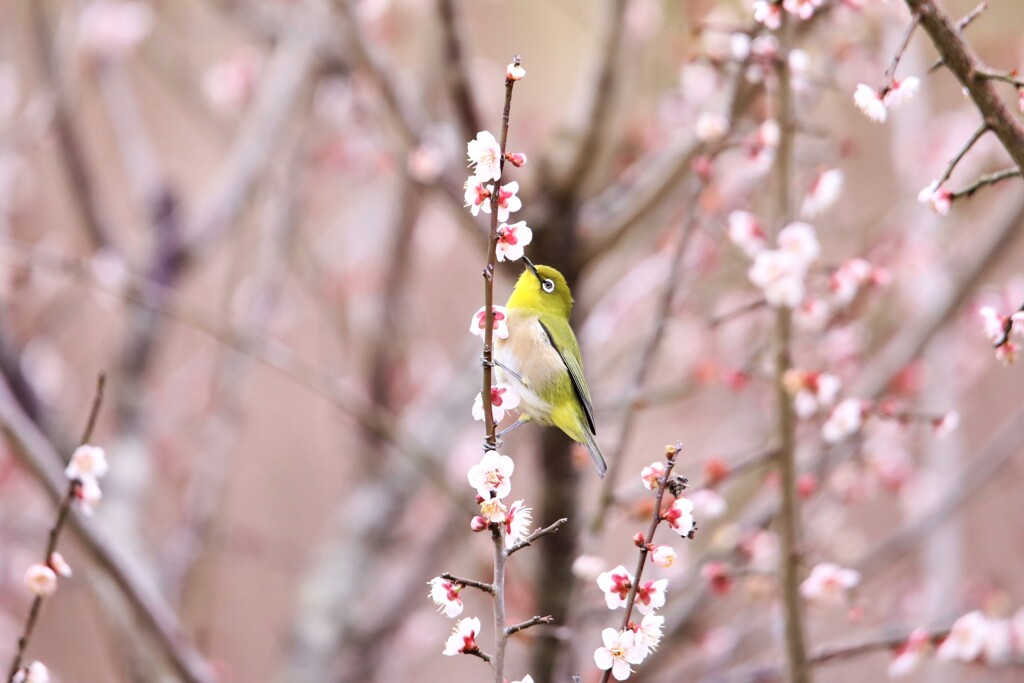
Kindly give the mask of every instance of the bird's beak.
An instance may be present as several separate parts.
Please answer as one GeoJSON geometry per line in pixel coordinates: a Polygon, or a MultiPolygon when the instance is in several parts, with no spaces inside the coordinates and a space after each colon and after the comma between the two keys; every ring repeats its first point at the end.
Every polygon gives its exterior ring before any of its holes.
{"type": "Polygon", "coordinates": [[[542,279],[537,270],[535,265],[525,256],[523,256],[523,260],[524,260],[527,266],[538,280],[542,279]]]}

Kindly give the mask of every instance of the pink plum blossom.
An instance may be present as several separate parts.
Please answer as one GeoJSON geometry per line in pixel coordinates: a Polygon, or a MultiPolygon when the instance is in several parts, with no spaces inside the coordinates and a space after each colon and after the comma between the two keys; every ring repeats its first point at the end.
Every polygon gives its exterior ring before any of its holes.
{"type": "Polygon", "coordinates": [[[753,214],[743,211],[732,211],[728,218],[728,236],[731,242],[742,250],[747,256],[752,258],[765,249],[767,241],[767,236],[759,221],[753,214]]]}
{"type": "MultiPolygon", "coordinates": [[[[520,402],[520,397],[513,387],[506,384],[497,384],[491,387],[491,411],[494,422],[500,422],[508,411],[516,409],[520,402]]],[[[484,421],[484,412],[481,394],[478,392],[472,410],[473,419],[479,421],[484,421]]]]}
{"type": "Polygon", "coordinates": [[[530,526],[532,519],[532,509],[524,506],[524,500],[517,500],[509,506],[505,521],[505,539],[506,547],[510,549],[516,544],[528,536],[530,526]]]}
{"type": "Polygon", "coordinates": [[[668,583],[668,579],[661,579],[659,580],[648,580],[638,585],[636,593],[635,604],[636,609],[642,614],[650,614],[664,606],[666,599],[666,591],[668,583]]]}
{"type": "Polygon", "coordinates": [[[907,77],[901,81],[895,79],[884,96],[883,101],[886,107],[892,109],[898,108],[912,99],[916,94],[920,85],[919,79],[915,77],[907,77]]]}
{"type": "Polygon", "coordinates": [[[932,211],[943,216],[948,215],[951,209],[953,198],[952,192],[942,186],[935,180],[933,183],[921,190],[917,197],[920,203],[927,204],[932,211]]]}
{"type": "Polygon", "coordinates": [[[525,248],[532,240],[532,231],[523,220],[512,224],[501,223],[497,230],[498,241],[496,248],[497,261],[516,261],[523,257],[525,248]]]}
{"type": "Polygon", "coordinates": [[[477,176],[473,175],[468,178],[465,184],[464,197],[465,206],[470,209],[473,216],[479,215],[480,211],[490,212],[490,191],[493,186],[487,184],[477,176]]]}
{"type": "Polygon", "coordinates": [[[820,563],[813,568],[809,576],[801,583],[800,592],[806,601],[826,606],[842,606],[846,604],[849,591],[860,583],[860,574],[853,570],[844,568],[832,563],[820,563]]]}
{"type": "Polygon", "coordinates": [[[105,476],[108,471],[108,466],[104,449],[86,444],[78,447],[74,452],[65,470],[65,474],[69,480],[83,480],[88,479],[97,480],[105,476]]]}
{"type": "Polygon", "coordinates": [[[677,498],[669,508],[662,513],[662,517],[674,531],[683,537],[688,537],[694,530],[695,526],[695,522],[693,514],[694,505],[691,500],[684,498],[677,498]]]}
{"type": "Polygon", "coordinates": [[[770,30],[778,30],[781,26],[781,15],[782,7],[771,0],[754,0],[753,5],[753,14],[755,21],[762,24],[770,30]]]}
{"type": "Polygon", "coordinates": [[[479,649],[475,639],[480,632],[481,627],[480,620],[474,617],[470,617],[458,621],[453,629],[452,633],[447,640],[443,652],[445,656],[454,656],[460,654],[475,652],[479,649]]]}
{"type": "Polygon", "coordinates": [[[644,487],[649,490],[657,490],[660,480],[664,477],[666,468],[663,462],[657,461],[648,466],[643,468],[641,472],[641,479],[644,487]]]}
{"type": "MultiPolygon", "coordinates": [[[[494,337],[501,339],[507,339],[509,334],[507,323],[507,308],[495,304],[492,308],[493,312],[493,321],[492,325],[494,337]]],[[[485,336],[486,318],[486,312],[485,307],[480,307],[471,320],[469,331],[473,334],[482,338],[485,336]]]]}
{"type": "Polygon", "coordinates": [[[808,217],[813,217],[823,213],[835,203],[841,192],[844,180],[844,175],[840,169],[828,169],[816,175],[807,192],[801,206],[801,215],[808,217]]]}
{"type": "Polygon", "coordinates": [[[822,5],[823,0],[784,0],[783,4],[783,8],[787,11],[799,17],[803,20],[807,20],[812,17],[816,9],[822,5]]]}
{"type": "Polygon", "coordinates": [[[613,610],[620,607],[625,607],[627,603],[627,597],[633,583],[633,577],[623,566],[620,565],[611,570],[600,574],[596,580],[598,586],[604,594],[608,608],[613,610]]]}
{"type": "Polygon", "coordinates": [[[906,677],[917,669],[930,649],[931,641],[929,632],[922,628],[917,628],[910,635],[905,644],[898,649],[896,655],[889,665],[888,672],[890,678],[899,678],[906,677]]]}
{"type": "Polygon", "coordinates": [[[463,586],[440,577],[435,577],[429,582],[430,588],[429,598],[438,606],[438,611],[443,613],[450,618],[455,618],[463,612],[463,603],[460,596],[463,586]]]}

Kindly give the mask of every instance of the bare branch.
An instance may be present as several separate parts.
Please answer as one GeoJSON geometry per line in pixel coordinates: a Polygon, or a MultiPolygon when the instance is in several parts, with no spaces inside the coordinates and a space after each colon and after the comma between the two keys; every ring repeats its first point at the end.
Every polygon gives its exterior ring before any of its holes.
{"type": "Polygon", "coordinates": [[[546,536],[556,533],[561,527],[567,523],[568,518],[561,518],[547,527],[535,531],[511,547],[508,552],[510,556],[516,552],[531,545],[538,540],[546,536]]]}
{"type": "Polygon", "coordinates": [[[553,617],[549,615],[547,616],[535,616],[525,621],[506,628],[506,634],[511,635],[537,625],[544,624],[549,624],[553,623],[553,617]]]}
{"type": "Polygon", "coordinates": [[[942,175],[937,182],[937,187],[941,187],[950,177],[955,168],[966,154],[986,132],[990,129],[986,124],[982,123],[972,134],[968,140],[954,156],[950,161],[942,175]]]}
{"type": "Polygon", "coordinates": [[[494,595],[495,591],[494,586],[491,584],[477,581],[470,579],[465,579],[458,577],[446,572],[440,575],[443,579],[465,586],[475,588],[489,594],[494,595]]]}
{"type": "Polygon", "coordinates": [[[981,176],[973,183],[951,194],[951,199],[969,198],[980,189],[990,186],[1011,178],[1020,178],[1022,174],[1020,168],[1013,167],[981,176]]]}

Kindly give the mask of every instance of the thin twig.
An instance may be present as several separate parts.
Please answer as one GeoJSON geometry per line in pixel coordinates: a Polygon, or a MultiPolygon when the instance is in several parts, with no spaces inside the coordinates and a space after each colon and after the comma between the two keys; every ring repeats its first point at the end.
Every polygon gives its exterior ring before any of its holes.
{"type": "Polygon", "coordinates": [[[441,578],[463,586],[475,588],[489,594],[494,595],[495,591],[494,586],[491,584],[464,578],[458,577],[446,572],[441,574],[441,578]]]}
{"type": "Polygon", "coordinates": [[[480,650],[478,649],[474,650],[466,651],[465,654],[475,656],[483,660],[484,662],[491,663],[493,659],[491,655],[480,650]]]}
{"type": "MultiPolygon", "coordinates": [[[[498,224],[500,185],[496,182],[491,197],[491,215],[486,266],[483,271],[485,319],[483,359],[483,377],[481,398],[484,408],[486,436],[485,449],[496,449],[496,424],[491,407],[491,395],[493,375],[493,341],[494,305],[493,284],[497,258],[498,224]]],[[[506,547],[504,524],[491,524],[493,548],[493,610],[495,641],[495,650],[490,662],[495,683],[504,683],[504,660],[508,637],[505,619],[505,567],[509,553],[506,547]]],[[[510,74],[505,75],[505,96],[499,140],[500,153],[499,164],[499,178],[504,170],[512,97],[515,81],[510,74]]],[[[512,62],[516,67],[522,63],[519,55],[515,55],[512,62]]]]}
{"type": "Polygon", "coordinates": [[[985,187],[996,184],[1004,180],[1012,178],[1019,178],[1022,174],[1019,168],[1014,167],[998,171],[993,173],[980,176],[974,183],[952,193],[950,198],[953,200],[970,197],[979,190],[985,187]]]}
{"type": "Polygon", "coordinates": [[[904,32],[898,47],[890,63],[885,72],[884,79],[884,84],[882,88],[883,93],[891,89],[895,79],[895,72],[902,57],[909,44],[911,38],[920,21],[920,17],[914,12],[904,32]]]}
{"type": "MultiPolygon", "coordinates": [[[[50,530],[42,564],[49,567],[60,536],[68,517],[72,503],[82,482],[74,478],[69,484],[66,492],[59,505],[56,521],[50,530]]],[[[7,678],[8,683],[12,683],[21,666],[25,652],[35,627],[44,597],[37,594],[33,600],[24,628],[18,640],[17,647],[7,678]]],[[[87,444],[93,432],[103,400],[106,379],[104,374],[99,374],[90,411],[79,445],[87,444]]]]}
{"type": "Polygon", "coordinates": [[[518,551],[531,545],[541,538],[555,533],[568,522],[568,518],[561,518],[547,527],[536,530],[529,535],[512,546],[508,551],[508,555],[511,555],[518,551]]]}
{"type": "MultiPolygon", "coordinates": [[[[793,683],[808,683],[810,679],[803,622],[803,602],[799,593],[800,549],[800,518],[798,494],[796,488],[796,416],[792,398],[786,386],[785,377],[791,366],[792,309],[782,307],[777,310],[775,328],[775,386],[779,451],[777,462],[780,480],[781,504],[778,522],[780,543],[779,568],[784,617],[786,658],[789,680],[793,683]]],[[[792,186],[794,141],[793,122],[793,95],[789,67],[785,59],[777,63],[778,87],[778,117],[781,129],[775,169],[777,180],[777,223],[781,226],[792,217],[792,186]]],[[[788,49],[792,38],[792,22],[784,19],[779,35],[783,49],[788,49]]],[[[889,79],[916,23],[916,15],[888,74],[889,79]]]]}
{"type": "MultiPolygon", "coordinates": [[[[984,0],[969,13],[959,20],[957,24],[957,30],[961,32],[966,28],[985,11],[989,8],[989,4],[988,0],[984,0]]],[[[942,58],[938,58],[929,68],[928,73],[932,73],[940,68],[945,64],[942,58]]]]}
{"type": "Polygon", "coordinates": [[[553,623],[553,617],[549,615],[545,616],[535,616],[525,621],[506,628],[506,634],[511,635],[537,625],[553,623]]]}
{"type": "Polygon", "coordinates": [[[950,161],[942,175],[937,182],[936,187],[941,187],[950,177],[957,165],[966,154],[989,129],[988,124],[982,123],[972,134],[968,140],[954,156],[950,161]]]}
{"type": "MultiPolygon", "coordinates": [[[[682,449],[681,443],[666,448],[666,457],[664,474],[659,480],[651,521],[643,543],[640,547],[633,580],[628,593],[625,608],[625,612],[620,630],[624,630],[629,627],[635,602],[649,550],[649,546],[653,541],[657,528],[663,520],[662,515],[662,504],[665,492],[669,487],[669,482],[676,462],[676,458],[682,449]]],[[[608,683],[613,670],[609,668],[604,671],[599,683],[608,683]]]]}
{"type": "Polygon", "coordinates": [[[987,71],[980,71],[977,76],[985,79],[1008,83],[1018,88],[1024,88],[1024,80],[1016,77],[1015,72],[1007,73],[1003,73],[987,71]]]}
{"type": "Polygon", "coordinates": [[[760,297],[717,315],[711,318],[708,324],[713,329],[723,324],[750,312],[758,310],[767,305],[767,301],[762,297],[760,297]]]}

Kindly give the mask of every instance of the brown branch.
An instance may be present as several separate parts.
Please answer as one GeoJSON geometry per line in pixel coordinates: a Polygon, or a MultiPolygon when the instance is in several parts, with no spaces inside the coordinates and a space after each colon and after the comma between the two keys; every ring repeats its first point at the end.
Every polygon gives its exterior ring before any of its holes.
{"type": "MultiPolygon", "coordinates": [[[[639,548],[639,554],[632,583],[628,592],[624,615],[620,631],[628,628],[631,619],[637,593],[641,583],[642,574],[649,551],[649,547],[653,542],[654,536],[658,527],[663,520],[662,515],[662,503],[672,475],[672,471],[676,463],[676,458],[682,449],[681,443],[666,447],[665,471],[658,484],[651,520],[643,543],[639,548]]],[[[609,668],[602,673],[600,683],[608,683],[613,670],[609,668]]]]}
{"type": "MultiPolygon", "coordinates": [[[[142,575],[133,560],[127,556],[89,520],[77,514],[69,514],[68,523],[103,571],[107,573],[125,597],[145,628],[152,633],[156,642],[180,677],[188,683],[213,683],[215,677],[207,662],[196,649],[172,610],[152,586],[152,582],[142,575]]],[[[0,427],[20,458],[43,486],[48,496],[55,502],[63,501],[65,479],[60,466],[62,460],[51,444],[23,412],[5,383],[0,383],[0,427]]]]}
{"type": "MultiPolygon", "coordinates": [[[[79,480],[72,480],[59,504],[57,518],[50,530],[42,564],[51,567],[51,559],[56,549],[59,537],[66,523],[71,506],[80,485],[79,480]]],[[[40,595],[35,595],[27,619],[17,643],[17,649],[7,676],[8,683],[13,683],[14,677],[21,668],[24,654],[32,635],[44,598],[40,595]]],[[[81,446],[87,444],[93,432],[104,397],[105,383],[105,375],[99,374],[92,404],[80,442],[81,446]]]]}
{"type": "Polygon", "coordinates": [[[920,18],[922,28],[927,32],[947,67],[967,90],[970,97],[982,115],[985,123],[996,135],[1018,168],[1024,169],[1024,126],[1003,101],[991,79],[985,77],[985,71],[976,55],[967,45],[958,29],[944,12],[940,11],[933,0],[904,0],[911,11],[920,18]]]}
{"type": "MultiPolygon", "coordinates": [[[[961,32],[971,24],[987,10],[989,9],[989,4],[988,0],[984,0],[967,15],[966,15],[957,22],[957,30],[961,32]]],[[[929,68],[928,73],[932,73],[942,67],[944,63],[940,57],[929,68]]]]}
{"type": "Polygon", "coordinates": [[[887,68],[885,72],[882,93],[887,92],[892,86],[895,80],[895,72],[902,57],[909,44],[911,38],[919,23],[920,19],[918,15],[913,14],[906,28],[892,60],[887,68]]]}
{"type": "Polygon", "coordinates": [[[474,656],[481,659],[487,663],[492,663],[493,657],[489,654],[482,651],[478,649],[474,650],[467,651],[463,654],[474,656]]]}
{"type": "Polygon", "coordinates": [[[975,182],[963,188],[952,193],[950,198],[953,200],[964,198],[969,198],[979,190],[1011,178],[1020,178],[1022,174],[1020,168],[1015,167],[998,171],[993,173],[980,176],[975,182]]]}
{"type": "MultiPolygon", "coordinates": [[[[779,517],[779,568],[785,627],[785,646],[788,678],[793,683],[808,683],[810,679],[803,621],[803,602],[799,593],[801,557],[800,550],[800,513],[796,481],[797,476],[796,453],[796,415],[792,397],[786,387],[785,376],[791,366],[792,309],[781,306],[776,313],[775,334],[775,372],[777,423],[779,450],[777,462],[780,480],[781,502],[779,517]]],[[[778,77],[778,117],[781,131],[776,161],[778,204],[777,222],[781,226],[792,217],[792,183],[794,146],[793,115],[793,94],[788,63],[781,59],[776,66],[778,77]]],[[[792,43],[792,22],[785,16],[778,36],[785,51],[792,43]]]]}
{"type": "Polygon", "coordinates": [[[936,187],[940,187],[949,179],[955,168],[966,154],[989,129],[986,123],[982,123],[972,134],[968,140],[954,156],[948,164],[942,175],[937,182],[936,187]]]}
{"type": "Polygon", "coordinates": [[[536,530],[512,546],[508,552],[508,556],[531,545],[538,540],[544,537],[555,533],[568,522],[568,518],[561,518],[547,527],[536,530]]]}
{"type": "Polygon", "coordinates": [[[525,621],[506,628],[506,634],[511,635],[537,625],[545,624],[548,625],[553,623],[553,617],[549,615],[547,616],[535,616],[525,621]]]}
{"type": "Polygon", "coordinates": [[[489,594],[494,595],[496,590],[492,584],[477,581],[470,579],[465,579],[458,577],[446,572],[441,574],[440,577],[451,582],[470,587],[475,588],[489,594]]]}
{"type": "Polygon", "coordinates": [[[578,129],[582,131],[572,150],[572,155],[557,178],[554,179],[555,193],[563,195],[570,195],[578,192],[595,166],[595,160],[606,137],[605,133],[609,122],[612,102],[616,93],[616,69],[621,59],[624,40],[624,16],[627,0],[606,0],[603,32],[598,41],[597,53],[598,57],[596,70],[585,86],[587,92],[582,96],[586,104],[585,111],[578,129]]]}
{"type": "Polygon", "coordinates": [[[483,130],[469,84],[469,72],[464,53],[464,32],[457,15],[454,0],[437,0],[437,8],[440,20],[445,51],[441,70],[460,125],[462,136],[465,140],[473,139],[478,131],[483,130]]]}

